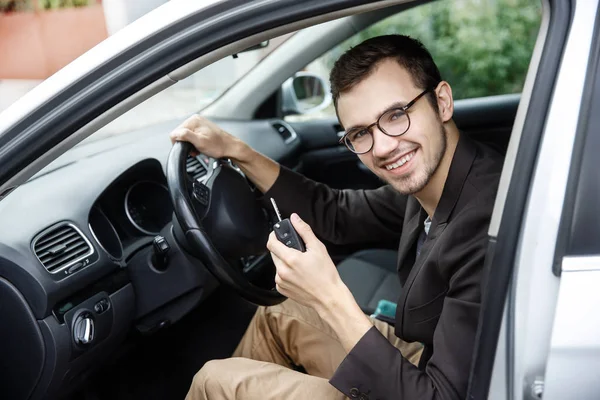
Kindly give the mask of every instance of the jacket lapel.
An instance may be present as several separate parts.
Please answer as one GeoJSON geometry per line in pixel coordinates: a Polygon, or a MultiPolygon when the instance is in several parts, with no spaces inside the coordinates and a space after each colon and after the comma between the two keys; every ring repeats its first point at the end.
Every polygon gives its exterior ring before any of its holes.
{"type": "Polygon", "coordinates": [[[437,225],[446,224],[459,199],[465,183],[477,154],[477,150],[473,142],[463,135],[461,135],[453,158],[440,200],[434,214],[430,234],[436,231],[437,225]]]}
{"type": "Polygon", "coordinates": [[[435,211],[428,236],[421,249],[420,256],[416,259],[415,243],[422,229],[427,215],[418,202],[413,196],[408,199],[406,216],[408,221],[403,230],[400,242],[398,264],[398,270],[402,291],[397,305],[396,322],[396,332],[404,335],[403,317],[405,304],[412,285],[423,263],[435,242],[436,238],[444,231],[454,207],[457,203],[477,152],[475,145],[463,135],[461,135],[450,168],[440,201],[435,211]]]}
{"type": "Polygon", "coordinates": [[[403,230],[400,241],[398,255],[398,263],[397,267],[401,283],[403,286],[415,260],[415,255],[414,248],[417,240],[424,225],[423,225],[426,218],[426,213],[414,197],[410,197],[407,202],[406,215],[407,218],[403,230]]]}

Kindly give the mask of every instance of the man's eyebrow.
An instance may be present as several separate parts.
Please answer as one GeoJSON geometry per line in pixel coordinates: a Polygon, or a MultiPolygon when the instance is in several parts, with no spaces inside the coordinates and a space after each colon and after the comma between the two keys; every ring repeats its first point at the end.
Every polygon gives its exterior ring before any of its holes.
{"type": "MultiPolygon", "coordinates": [[[[408,103],[403,101],[398,101],[388,106],[380,112],[378,113],[376,118],[393,109],[402,108],[408,103]]],[[[361,129],[366,127],[366,125],[362,125],[358,124],[360,125],[354,125],[344,131],[349,132],[350,132],[354,130],[361,129]]],[[[372,121],[375,122],[375,119],[372,121]]]]}

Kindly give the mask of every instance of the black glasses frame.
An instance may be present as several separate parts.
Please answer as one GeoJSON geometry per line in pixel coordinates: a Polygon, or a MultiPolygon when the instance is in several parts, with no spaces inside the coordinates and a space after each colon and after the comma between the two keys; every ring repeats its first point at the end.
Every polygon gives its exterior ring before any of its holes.
{"type": "Polygon", "coordinates": [[[409,115],[407,111],[422,97],[429,92],[434,90],[432,87],[423,91],[407,104],[405,106],[389,109],[384,112],[379,116],[375,122],[360,130],[366,130],[370,134],[372,138],[372,142],[370,148],[367,150],[362,152],[358,152],[352,149],[350,145],[346,141],[349,133],[352,132],[347,132],[339,139],[339,144],[344,144],[351,151],[356,154],[363,154],[367,153],[373,149],[374,143],[374,139],[372,129],[376,125],[380,131],[389,136],[393,137],[397,137],[402,135],[406,133],[410,128],[411,123],[409,115]],[[380,121],[382,117],[390,112],[400,110],[404,112],[408,120],[407,127],[405,131],[399,134],[393,135],[385,131],[380,125],[380,121]]]}

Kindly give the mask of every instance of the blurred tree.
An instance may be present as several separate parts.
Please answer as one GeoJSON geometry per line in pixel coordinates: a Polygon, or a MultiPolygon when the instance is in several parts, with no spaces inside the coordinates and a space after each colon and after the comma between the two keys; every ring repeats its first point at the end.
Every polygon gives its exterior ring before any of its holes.
{"type": "Polygon", "coordinates": [[[39,4],[41,9],[53,9],[64,8],[81,7],[90,5],[95,4],[95,0],[39,0],[39,4]]]}
{"type": "Polygon", "coordinates": [[[37,2],[39,10],[66,8],[81,7],[96,4],[96,0],[0,0],[0,12],[5,12],[34,11],[34,4],[37,2]]]}
{"type": "Polygon", "coordinates": [[[510,93],[517,93],[521,91],[541,21],[541,2],[537,0],[456,0],[454,1],[438,1],[415,8],[390,17],[368,28],[339,45],[325,56],[325,62],[330,69],[343,52],[370,37],[389,34],[404,34],[420,40],[428,48],[440,70],[443,79],[448,81],[452,86],[455,99],[468,98],[510,93]]]}
{"type": "Polygon", "coordinates": [[[5,13],[13,12],[28,11],[33,11],[33,3],[29,0],[0,0],[0,12],[5,13]]]}

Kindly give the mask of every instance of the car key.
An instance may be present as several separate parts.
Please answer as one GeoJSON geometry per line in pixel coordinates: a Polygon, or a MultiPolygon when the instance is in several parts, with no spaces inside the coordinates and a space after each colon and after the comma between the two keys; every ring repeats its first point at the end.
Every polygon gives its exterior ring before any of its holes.
{"type": "Polygon", "coordinates": [[[272,198],[270,199],[278,219],[278,222],[274,226],[274,231],[278,240],[287,246],[293,248],[302,252],[306,251],[304,243],[294,228],[291,222],[288,218],[282,220],[281,215],[277,206],[274,199],[272,198]]]}

